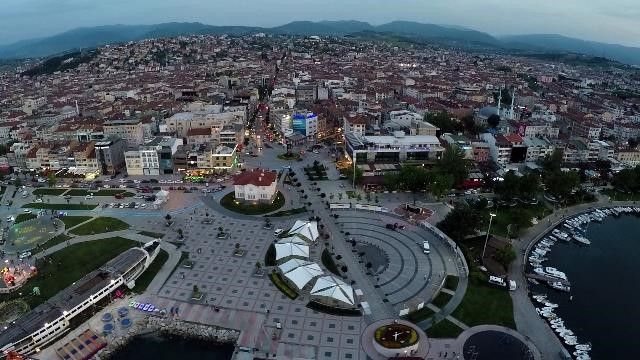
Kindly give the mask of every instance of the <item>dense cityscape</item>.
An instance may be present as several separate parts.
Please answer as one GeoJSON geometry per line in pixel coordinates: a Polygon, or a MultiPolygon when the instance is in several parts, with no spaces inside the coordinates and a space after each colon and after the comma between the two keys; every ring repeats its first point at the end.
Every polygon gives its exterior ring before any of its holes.
{"type": "Polygon", "coordinates": [[[134,359],[132,347],[151,331],[176,337],[193,358],[240,359],[559,359],[626,358],[635,345],[602,339],[567,308],[580,306],[588,289],[568,263],[557,256],[600,246],[592,230],[640,213],[640,72],[636,66],[501,53],[412,41],[405,38],[362,33],[352,36],[292,36],[258,32],[244,35],[198,35],[148,39],[78,50],[45,59],[28,59],[3,68],[0,78],[0,165],[2,176],[2,254],[5,264],[0,291],[0,349],[8,359],[134,359]]]}

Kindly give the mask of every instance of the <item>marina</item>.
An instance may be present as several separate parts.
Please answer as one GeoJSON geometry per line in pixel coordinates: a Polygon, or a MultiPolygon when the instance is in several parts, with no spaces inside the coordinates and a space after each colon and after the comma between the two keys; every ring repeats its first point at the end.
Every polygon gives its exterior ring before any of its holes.
{"type": "MultiPolygon", "coordinates": [[[[593,281],[577,269],[565,272],[567,258],[585,260],[587,254],[591,256],[600,251],[602,244],[597,245],[597,249],[590,249],[593,243],[592,235],[596,226],[599,230],[606,225],[621,221],[638,223],[636,217],[621,217],[623,215],[640,213],[640,207],[610,207],[612,208],[594,209],[564,219],[532,245],[527,255],[528,266],[525,274],[530,284],[529,286],[537,313],[544,319],[564,344],[574,359],[587,360],[592,358],[592,352],[601,352],[601,349],[591,343],[601,341],[594,333],[585,334],[582,327],[576,332],[574,322],[584,321],[579,311],[573,312],[577,304],[588,304],[589,296],[584,297],[583,293],[592,291],[592,286],[584,285],[593,281]],[[578,286],[569,282],[569,276],[579,276],[578,286]],[[569,321],[563,316],[565,311],[577,315],[569,321]],[[575,328],[569,328],[569,322],[575,328]],[[556,255],[562,253],[562,258],[556,255]]],[[[599,355],[593,358],[604,358],[599,355]]],[[[596,320],[592,317],[588,320],[596,320]]]]}

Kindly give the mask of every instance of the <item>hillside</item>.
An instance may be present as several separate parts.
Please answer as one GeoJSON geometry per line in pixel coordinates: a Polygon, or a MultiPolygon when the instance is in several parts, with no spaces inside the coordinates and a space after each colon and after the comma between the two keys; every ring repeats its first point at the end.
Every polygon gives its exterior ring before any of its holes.
{"type": "Polygon", "coordinates": [[[540,53],[549,52],[556,54],[561,53],[584,54],[595,57],[602,57],[627,64],[640,65],[640,48],[581,40],[553,34],[545,35],[518,35],[496,38],[486,33],[457,26],[428,24],[406,21],[396,21],[376,26],[360,21],[346,20],[344,21],[297,21],[271,28],[243,26],[217,26],[198,23],[167,23],[151,25],[114,25],[85,28],[79,28],[49,37],[21,41],[10,45],[0,46],[0,59],[44,57],[77,49],[95,48],[102,45],[160,37],[173,37],[185,35],[220,34],[249,34],[261,32],[277,35],[297,35],[342,36],[369,33],[377,33],[403,37],[408,40],[422,42],[433,42],[463,47],[484,48],[509,52],[511,50],[540,53]]]}
{"type": "Polygon", "coordinates": [[[533,34],[531,35],[522,35],[506,36],[500,38],[507,47],[515,49],[548,51],[557,52],[571,52],[606,58],[627,64],[640,65],[640,48],[631,47],[615,44],[610,44],[592,41],[577,39],[555,34],[533,34]]]}

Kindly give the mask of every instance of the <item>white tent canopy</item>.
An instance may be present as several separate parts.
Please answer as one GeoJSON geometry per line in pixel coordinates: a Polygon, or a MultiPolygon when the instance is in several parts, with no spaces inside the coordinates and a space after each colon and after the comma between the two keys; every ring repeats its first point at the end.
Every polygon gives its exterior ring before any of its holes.
{"type": "Polygon", "coordinates": [[[315,284],[310,293],[313,296],[317,296],[326,297],[349,305],[354,306],[355,302],[353,292],[353,288],[337,277],[331,276],[325,276],[317,279],[315,284]]]}
{"type": "Polygon", "coordinates": [[[275,244],[276,254],[276,260],[278,260],[289,257],[299,257],[305,259],[309,257],[309,246],[300,244],[293,242],[281,242],[275,244]]]}
{"type": "Polygon", "coordinates": [[[306,245],[309,243],[308,242],[297,236],[289,236],[291,237],[284,238],[278,241],[277,243],[280,244],[288,243],[292,243],[300,245],[306,245]]]}
{"type": "Polygon", "coordinates": [[[307,221],[297,220],[291,229],[288,233],[291,235],[297,235],[311,242],[316,241],[319,236],[317,222],[313,221],[307,221]]]}
{"type": "Polygon", "coordinates": [[[298,289],[302,289],[306,285],[315,278],[324,274],[322,270],[318,264],[311,262],[294,258],[279,266],[284,276],[294,283],[298,289]]]}

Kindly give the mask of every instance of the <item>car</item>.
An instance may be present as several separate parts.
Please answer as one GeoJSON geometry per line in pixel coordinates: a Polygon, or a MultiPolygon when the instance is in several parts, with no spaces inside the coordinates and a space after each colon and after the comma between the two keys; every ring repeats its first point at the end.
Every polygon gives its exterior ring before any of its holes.
{"type": "Polygon", "coordinates": [[[8,216],[6,219],[7,222],[11,222],[15,221],[15,218],[12,216],[8,216]]]}
{"type": "Polygon", "coordinates": [[[31,252],[29,251],[25,251],[27,252],[24,252],[19,255],[19,259],[25,259],[31,256],[31,252]]]}
{"type": "Polygon", "coordinates": [[[102,187],[106,189],[112,188],[111,187],[111,186],[107,184],[104,184],[102,187]]]}
{"type": "Polygon", "coordinates": [[[109,206],[109,208],[113,208],[117,205],[115,203],[111,203],[107,206],[109,206]]]}
{"type": "Polygon", "coordinates": [[[144,195],[138,194],[133,197],[136,199],[142,199],[145,197],[143,196],[144,195]]]}
{"type": "Polygon", "coordinates": [[[135,209],[139,209],[140,208],[140,204],[138,203],[136,203],[134,207],[135,209]]]}
{"type": "Polygon", "coordinates": [[[33,201],[36,203],[41,203],[44,201],[40,198],[37,198],[33,201]]]}
{"type": "Polygon", "coordinates": [[[120,179],[119,181],[121,184],[126,182],[126,180],[124,179],[120,179]]]}
{"type": "Polygon", "coordinates": [[[11,206],[12,204],[12,202],[10,201],[6,201],[5,204],[7,206],[11,206]]]}
{"type": "Polygon", "coordinates": [[[167,180],[159,180],[158,182],[161,184],[165,184],[168,183],[167,180]]]}
{"type": "Polygon", "coordinates": [[[429,254],[430,252],[430,246],[428,241],[423,241],[423,253],[425,254],[429,254]]]}
{"type": "Polygon", "coordinates": [[[282,168],[285,169],[291,169],[291,166],[289,165],[283,165],[282,168]]]}
{"type": "Polygon", "coordinates": [[[94,197],[94,195],[93,194],[89,194],[85,196],[85,199],[90,200],[88,199],[93,199],[94,197]]]}
{"type": "Polygon", "coordinates": [[[119,186],[119,188],[126,189],[127,187],[127,186],[123,184],[119,186]]]}
{"type": "Polygon", "coordinates": [[[278,228],[274,230],[274,235],[276,235],[276,236],[281,234],[284,230],[285,229],[279,228],[278,228]]]}
{"type": "Polygon", "coordinates": [[[140,180],[133,180],[133,183],[138,184],[142,183],[141,182],[140,180]]]}
{"type": "Polygon", "coordinates": [[[23,213],[27,214],[31,214],[33,212],[29,209],[23,209],[23,213]]]}
{"type": "Polygon", "coordinates": [[[319,151],[318,150],[314,150],[313,153],[315,154],[319,154],[319,151]]]}

